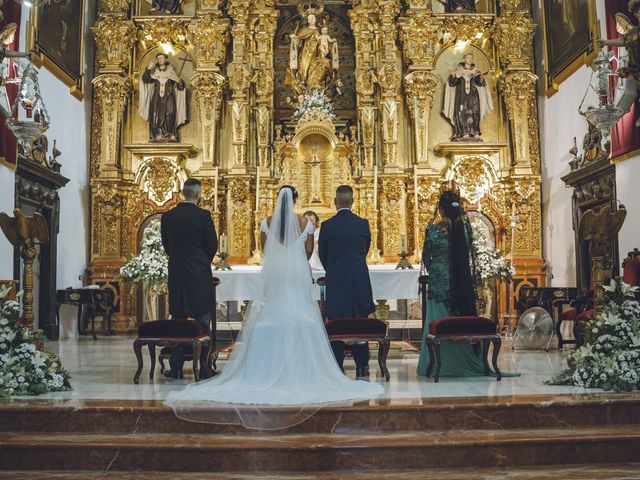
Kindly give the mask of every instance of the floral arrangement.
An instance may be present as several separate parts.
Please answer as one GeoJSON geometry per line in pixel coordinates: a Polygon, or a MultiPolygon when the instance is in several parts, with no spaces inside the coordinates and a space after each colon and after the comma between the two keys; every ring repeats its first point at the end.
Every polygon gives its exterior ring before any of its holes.
{"type": "Polygon", "coordinates": [[[323,92],[319,90],[312,90],[302,95],[301,101],[300,101],[296,110],[293,115],[293,120],[298,120],[306,114],[314,110],[318,110],[328,116],[333,121],[336,117],[333,106],[329,99],[325,96],[323,92]]]}
{"type": "Polygon", "coordinates": [[[4,300],[11,288],[0,289],[0,397],[6,397],[14,395],[38,395],[50,392],[71,390],[69,375],[62,367],[59,358],[55,355],[37,348],[47,340],[42,333],[34,330],[20,322],[19,315],[19,303],[15,301],[4,300]]]}
{"type": "Polygon", "coordinates": [[[164,251],[161,236],[161,225],[159,220],[152,220],[143,233],[142,245],[139,254],[133,257],[124,265],[120,268],[120,275],[126,284],[132,285],[142,281],[154,294],[159,295],[166,292],[168,280],[168,257],[164,251]]]}
{"type": "Polygon", "coordinates": [[[590,388],[598,388],[620,392],[640,389],[640,303],[634,299],[634,294],[638,291],[638,287],[633,287],[621,281],[612,280],[609,286],[603,286],[605,292],[603,310],[585,325],[584,330],[585,345],[569,354],[568,360],[569,368],[559,374],[546,383],[554,385],[571,385],[590,388]]]}
{"type": "Polygon", "coordinates": [[[473,237],[473,246],[477,272],[483,281],[495,279],[502,279],[510,281],[515,274],[515,270],[506,260],[499,249],[495,249],[491,244],[488,235],[487,228],[481,220],[476,219],[471,222],[473,237]]]}

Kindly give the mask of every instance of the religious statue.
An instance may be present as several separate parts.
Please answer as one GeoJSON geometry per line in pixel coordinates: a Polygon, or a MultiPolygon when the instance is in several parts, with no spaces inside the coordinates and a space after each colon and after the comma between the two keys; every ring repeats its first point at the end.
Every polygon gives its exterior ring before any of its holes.
{"type": "Polygon", "coordinates": [[[588,120],[588,131],[585,135],[583,141],[583,158],[581,164],[583,166],[603,158],[608,158],[608,152],[602,148],[601,144],[603,136],[602,131],[590,122],[588,120]]]}
{"type": "Polygon", "coordinates": [[[0,227],[6,237],[13,246],[20,249],[20,254],[24,262],[23,275],[23,316],[28,323],[33,324],[34,317],[33,312],[33,261],[38,256],[38,251],[35,245],[35,240],[39,240],[41,244],[49,241],[47,221],[42,214],[36,212],[30,217],[24,215],[20,208],[14,210],[14,217],[9,217],[5,212],[0,212],[0,227]]]}
{"type": "Polygon", "coordinates": [[[19,52],[10,50],[9,47],[13,44],[18,26],[14,23],[9,23],[0,30],[0,112],[7,117],[11,116],[11,104],[6,90],[6,86],[9,82],[9,67],[5,59],[18,58],[23,58],[32,59],[33,52],[19,52]]]}
{"type": "Polygon", "coordinates": [[[176,71],[168,62],[168,56],[163,53],[158,53],[145,70],[140,80],[140,102],[139,113],[149,124],[149,138],[152,143],[163,143],[178,142],[178,127],[186,122],[187,115],[185,83],[176,71]]]}
{"type": "Polygon", "coordinates": [[[182,0],[147,0],[147,2],[151,4],[150,12],[157,12],[167,14],[181,14],[181,6],[182,0]]]}
{"type": "Polygon", "coordinates": [[[314,6],[299,4],[300,15],[306,15],[307,25],[300,29],[298,24],[294,32],[289,35],[291,39],[289,65],[286,75],[285,83],[291,87],[297,95],[310,90],[319,90],[326,93],[338,86],[339,53],[337,40],[329,35],[328,25],[324,24],[318,31],[317,14],[322,13],[323,7],[321,3],[314,6]]]}
{"type": "Polygon", "coordinates": [[[443,4],[445,8],[445,12],[448,13],[476,12],[476,0],[448,0],[444,1],[442,0],[438,0],[443,4]]]}
{"type": "MultiPolygon", "coordinates": [[[[626,80],[624,92],[615,106],[627,112],[628,112],[638,97],[638,92],[640,80],[640,25],[634,25],[630,19],[622,13],[616,14],[617,31],[623,35],[623,38],[611,39],[599,39],[598,43],[600,47],[606,46],[625,47],[628,53],[627,65],[619,68],[617,72],[619,77],[626,80]]],[[[628,4],[628,9],[636,19],[640,22],[640,0],[631,0],[628,4]]],[[[638,119],[635,126],[640,126],[640,119],[638,119]]]]}
{"type": "Polygon", "coordinates": [[[321,168],[322,160],[318,156],[316,152],[318,147],[314,147],[314,152],[311,156],[310,161],[305,163],[310,166],[310,199],[311,203],[321,203],[322,188],[321,181],[321,168]]]}
{"type": "Polygon", "coordinates": [[[451,141],[481,141],[480,123],[485,116],[493,110],[491,95],[485,78],[486,72],[481,72],[474,62],[474,57],[472,53],[466,53],[463,60],[450,73],[445,89],[444,108],[443,113],[452,123],[454,131],[451,141]]]}

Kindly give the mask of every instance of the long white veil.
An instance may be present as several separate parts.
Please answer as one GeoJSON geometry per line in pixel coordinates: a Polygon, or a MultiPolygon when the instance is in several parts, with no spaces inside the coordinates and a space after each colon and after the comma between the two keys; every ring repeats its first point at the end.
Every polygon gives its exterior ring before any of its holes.
{"type": "Polygon", "coordinates": [[[307,234],[313,234],[308,228],[301,232],[298,218],[294,211],[292,189],[284,188],[279,194],[276,208],[268,229],[261,280],[262,290],[261,300],[253,302],[229,360],[225,363],[221,374],[209,380],[189,385],[184,390],[170,393],[166,401],[179,417],[190,421],[226,424],[241,424],[248,428],[270,430],[286,428],[303,422],[323,406],[376,397],[385,390],[379,384],[350,380],[342,374],[332,353],[317,302],[313,299],[312,278],[304,247],[307,234]]]}

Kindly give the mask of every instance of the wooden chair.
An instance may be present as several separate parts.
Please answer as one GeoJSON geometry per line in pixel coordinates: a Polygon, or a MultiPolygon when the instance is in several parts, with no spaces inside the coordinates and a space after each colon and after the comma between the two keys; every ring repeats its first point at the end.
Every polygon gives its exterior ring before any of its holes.
{"type": "Polygon", "coordinates": [[[156,347],[174,347],[178,345],[186,345],[191,347],[192,355],[193,370],[196,382],[199,380],[199,370],[198,365],[202,348],[208,349],[207,364],[209,366],[212,347],[212,340],[206,327],[197,321],[193,320],[158,320],[144,323],[138,327],[138,336],[134,342],[133,348],[136,356],[138,366],[134,378],[134,383],[138,384],[143,365],[142,346],[148,346],[151,364],[149,378],[153,380],[156,361],[156,347]]]}
{"type": "MultiPolygon", "coordinates": [[[[352,345],[359,342],[377,342],[379,346],[378,353],[378,363],[381,374],[388,382],[390,379],[390,374],[386,364],[387,358],[390,348],[390,340],[388,336],[388,324],[382,320],[375,318],[340,318],[338,319],[325,319],[325,325],[330,341],[341,341],[348,345],[352,345]]],[[[317,284],[320,286],[321,296],[320,304],[323,318],[326,318],[325,311],[325,291],[326,281],[324,276],[317,280],[317,284]]]]}
{"type": "MultiPolygon", "coordinates": [[[[213,305],[210,328],[211,334],[212,351],[209,357],[209,367],[214,373],[217,368],[216,364],[218,357],[218,352],[216,347],[217,343],[217,288],[220,283],[220,279],[216,277],[213,278],[214,288],[213,305]]],[[[164,361],[169,359],[171,355],[171,349],[169,346],[162,348],[158,357],[160,364],[160,371],[162,375],[166,369],[164,361]]],[[[193,359],[193,351],[189,346],[185,347],[184,356],[185,362],[192,361],[193,359]]]]}
{"type": "Polygon", "coordinates": [[[489,343],[493,344],[492,366],[495,372],[497,381],[501,381],[501,373],[497,365],[497,361],[502,342],[497,332],[496,323],[488,318],[473,316],[469,317],[445,317],[432,321],[429,325],[429,333],[426,338],[426,342],[429,352],[430,361],[427,376],[431,377],[432,373],[435,383],[439,381],[442,359],[439,347],[444,343],[480,344],[483,348],[483,359],[486,375],[490,376],[490,370],[488,362],[488,349],[489,343]]]}

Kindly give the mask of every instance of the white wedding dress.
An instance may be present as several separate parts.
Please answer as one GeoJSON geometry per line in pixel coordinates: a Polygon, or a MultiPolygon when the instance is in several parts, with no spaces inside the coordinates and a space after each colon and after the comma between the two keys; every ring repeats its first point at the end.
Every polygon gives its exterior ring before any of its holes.
{"type": "Polygon", "coordinates": [[[351,380],[342,373],[334,358],[318,306],[313,297],[311,270],[305,252],[306,237],[313,234],[313,227],[310,221],[301,233],[298,219],[293,210],[291,189],[283,189],[278,196],[278,201],[270,226],[264,220],[261,228],[267,236],[262,274],[262,299],[252,303],[245,322],[231,355],[220,375],[205,381],[188,385],[184,390],[170,393],[166,401],[179,417],[192,421],[215,423],[241,424],[248,428],[277,429],[292,426],[307,419],[323,406],[374,398],[383,393],[385,388],[376,383],[351,380]]]}

